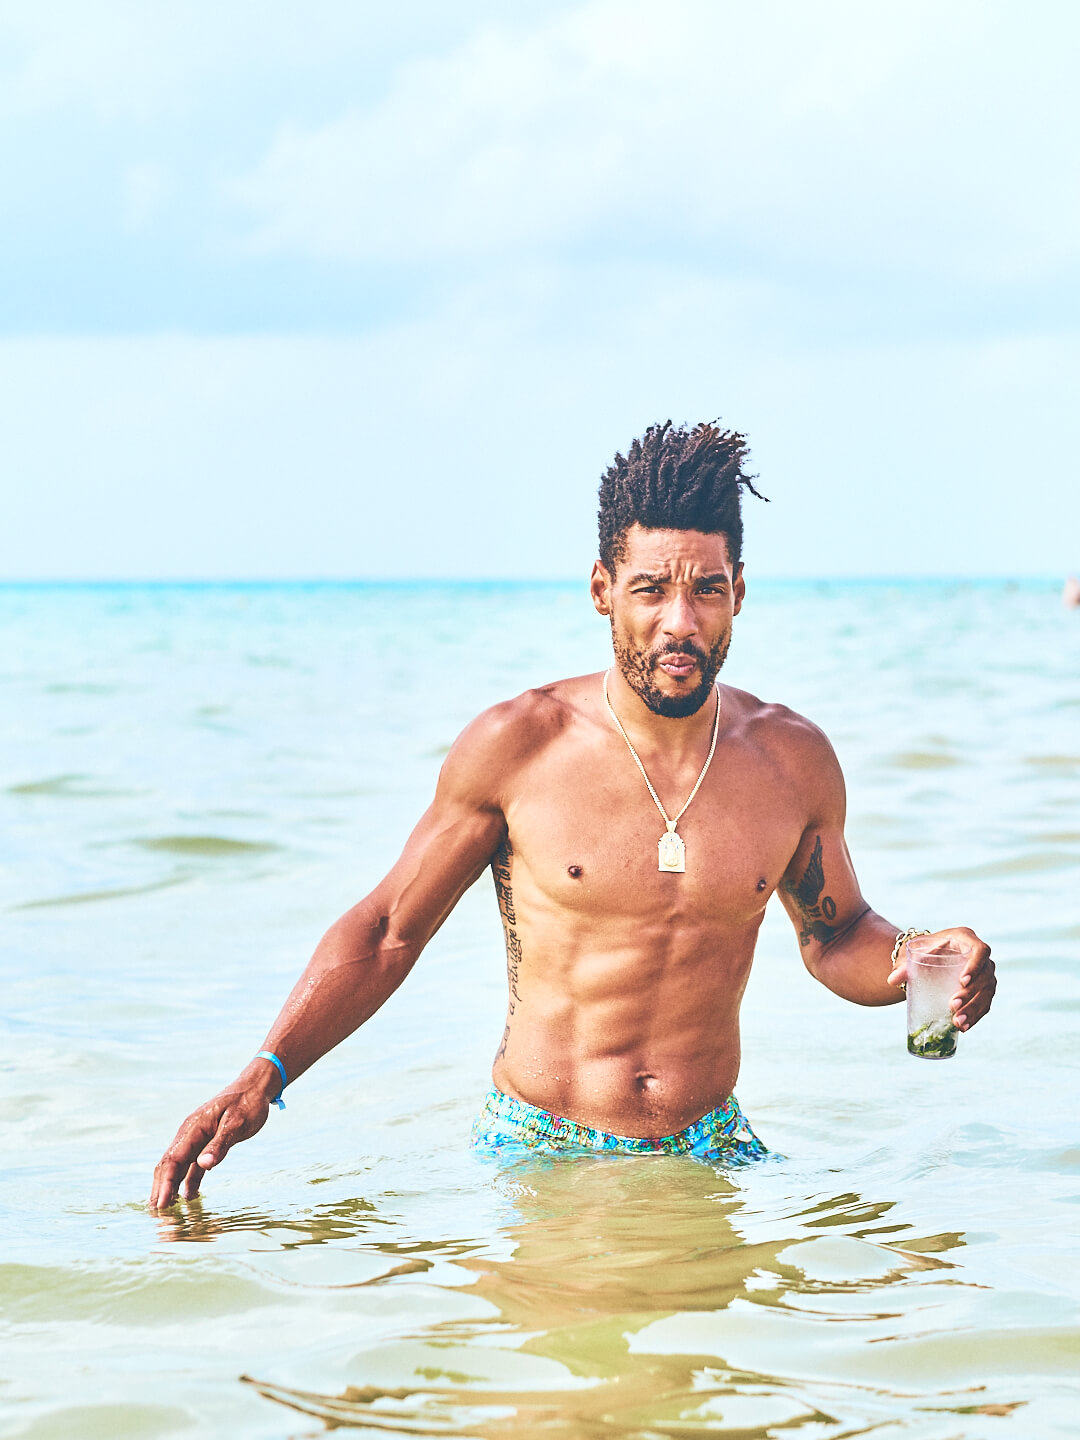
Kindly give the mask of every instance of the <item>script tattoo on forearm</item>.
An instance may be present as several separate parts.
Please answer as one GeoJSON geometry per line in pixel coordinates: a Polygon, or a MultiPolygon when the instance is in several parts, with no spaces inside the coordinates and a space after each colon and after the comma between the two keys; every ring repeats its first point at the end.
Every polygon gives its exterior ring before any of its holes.
{"type": "Polygon", "coordinates": [[[788,883],[784,887],[797,901],[803,922],[799,934],[800,945],[805,948],[813,939],[823,944],[833,941],[837,933],[832,924],[838,911],[832,896],[822,894],[825,884],[822,843],[818,834],[811,856],[801,880],[794,884],[788,883]]]}
{"type": "Polygon", "coordinates": [[[517,922],[513,899],[510,860],[513,854],[513,849],[508,838],[500,844],[492,860],[492,872],[506,939],[509,999],[507,1022],[496,1058],[500,1059],[505,1054],[510,1032],[510,1024],[520,998],[518,989],[519,969],[522,951],[516,928],[517,922]]]}

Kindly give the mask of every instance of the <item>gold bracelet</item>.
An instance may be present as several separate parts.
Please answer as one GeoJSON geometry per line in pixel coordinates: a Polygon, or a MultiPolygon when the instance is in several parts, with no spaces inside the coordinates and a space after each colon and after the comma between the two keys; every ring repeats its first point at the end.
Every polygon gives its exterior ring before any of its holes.
{"type": "MultiPolygon", "coordinates": [[[[911,937],[932,934],[929,930],[910,927],[897,934],[891,954],[891,969],[894,969],[899,962],[900,953],[902,948],[911,937]]],[[[906,981],[898,987],[906,995],[906,981]]]]}

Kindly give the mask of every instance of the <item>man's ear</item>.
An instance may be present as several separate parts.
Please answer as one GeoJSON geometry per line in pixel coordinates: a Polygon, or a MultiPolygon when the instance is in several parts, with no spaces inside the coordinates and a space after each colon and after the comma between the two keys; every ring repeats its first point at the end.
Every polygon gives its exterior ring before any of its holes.
{"type": "Polygon", "coordinates": [[[733,586],[733,614],[738,614],[745,596],[745,583],[743,562],[739,561],[733,586]]]}
{"type": "Polygon", "coordinates": [[[614,578],[599,559],[594,562],[590,580],[590,592],[595,608],[600,615],[611,616],[611,601],[610,596],[614,578]]]}

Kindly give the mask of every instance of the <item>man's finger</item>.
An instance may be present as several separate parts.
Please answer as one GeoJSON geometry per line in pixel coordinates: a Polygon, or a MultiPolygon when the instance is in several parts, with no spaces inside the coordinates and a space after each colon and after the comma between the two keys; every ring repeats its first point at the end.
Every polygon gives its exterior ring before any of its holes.
{"type": "Polygon", "coordinates": [[[222,1116],[216,1132],[196,1157],[196,1164],[204,1171],[210,1169],[219,1164],[233,1145],[246,1138],[247,1130],[244,1118],[227,1109],[222,1116]]]}
{"type": "Polygon", "coordinates": [[[198,1152],[214,1132],[212,1123],[197,1114],[188,1118],[180,1128],[155,1170],[151,1198],[151,1208],[159,1209],[168,1208],[177,1198],[181,1180],[187,1173],[198,1152]]]}
{"type": "Polygon", "coordinates": [[[990,1008],[992,997],[990,993],[981,990],[971,997],[954,1012],[954,1021],[960,1029],[966,1029],[977,1022],[986,1015],[990,1008]]]}
{"type": "Polygon", "coordinates": [[[192,1163],[185,1176],[180,1188],[180,1195],[186,1200],[192,1200],[197,1197],[203,1176],[205,1172],[197,1163],[192,1163]]]}
{"type": "Polygon", "coordinates": [[[980,952],[967,962],[961,977],[962,984],[968,984],[973,980],[978,979],[988,973],[993,975],[994,967],[990,957],[989,947],[982,946],[980,952]]]}
{"type": "Polygon", "coordinates": [[[151,1198],[151,1207],[157,1209],[166,1208],[173,1204],[178,1197],[182,1181],[189,1171],[191,1164],[190,1154],[177,1156],[167,1152],[155,1170],[154,1182],[151,1198]]]}
{"type": "Polygon", "coordinates": [[[958,1009],[966,1009],[977,1000],[988,1009],[996,992],[997,984],[995,969],[992,962],[987,961],[985,965],[979,966],[973,975],[961,977],[960,987],[952,999],[958,1009]]]}
{"type": "Polygon", "coordinates": [[[962,1029],[966,1029],[985,1016],[991,1006],[996,987],[991,984],[979,986],[976,990],[963,992],[950,1002],[954,1009],[954,1022],[962,1029]]]}
{"type": "Polygon", "coordinates": [[[952,1001],[958,1001],[962,1004],[970,1000],[977,995],[992,998],[997,986],[991,976],[977,976],[970,983],[962,983],[951,998],[952,1001]]]}
{"type": "Polygon", "coordinates": [[[173,1204],[178,1195],[179,1178],[187,1168],[187,1164],[164,1157],[155,1169],[150,1202],[151,1209],[164,1209],[173,1204]]]}

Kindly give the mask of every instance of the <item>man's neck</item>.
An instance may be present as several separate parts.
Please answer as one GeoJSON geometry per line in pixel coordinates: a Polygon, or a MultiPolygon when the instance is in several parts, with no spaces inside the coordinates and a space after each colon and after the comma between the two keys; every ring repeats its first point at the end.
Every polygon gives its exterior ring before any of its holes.
{"type": "Polygon", "coordinates": [[[625,730],[638,751],[661,753],[671,762],[677,764],[683,760],[698,755],[703,746],[708,747],[716,717],[715,685],[710,687],[703,703],[694,714],[684,717],[671,717],[658,714],[650,708],[625,679],[615,664],[609,671],[607,684],[609,700],[625,730]]]}

